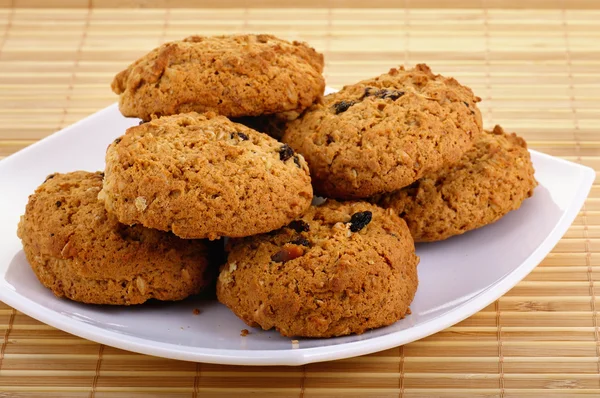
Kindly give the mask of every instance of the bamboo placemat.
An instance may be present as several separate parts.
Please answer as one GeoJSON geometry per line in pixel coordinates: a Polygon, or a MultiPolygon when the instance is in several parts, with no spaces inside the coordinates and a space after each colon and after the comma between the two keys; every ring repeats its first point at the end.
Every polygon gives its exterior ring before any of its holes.
{"type": "MultiPolygon", "coordinates": [[[[151,8],[145,9],[90,8],[87,1],[63,0],[56,9],[20,8],[44,2],[15,1],[0,10],[0,159],[116,101],[109,87],[112,76],[140,55],[164,41],[196,33],[271,32],[284,38],[306,40],[325,54],[327,82],[335,87],[378,74],[397,64],[429,63],[435,72],[452,75],[469,86],[485,100],[480,104],[486,127],[498,123],[525,136],[532,148],[600,169],[600,12],[598,2],[512,1],[508,4],[538,8],[503,10],[500,2],[459,1],[455,3],[471,8],[454,9],[424,1],[425,9],[353,9],[307,8],[301,9],[243,8],[244,2],[222,9],[151,8]],[[549,5],[569,8],[551,9],[549,5]]],[[[298,367],[241,367],[188,363],[144,356],[93,343],[46,326],[0,303],[0,396],[39,397],[168,397],[232,396],[251,392],[257,396],[342,397],[350,396],[459,397],[564,397],[600,394],[600,352],[597,311],[600,268],[600,186],[597,182],[573,226],[542,264],[509,293],[471,318],[424,340],[365,357],[298,367]]],[[[178,8],[192,3],[180,0],[178,8]]]]}

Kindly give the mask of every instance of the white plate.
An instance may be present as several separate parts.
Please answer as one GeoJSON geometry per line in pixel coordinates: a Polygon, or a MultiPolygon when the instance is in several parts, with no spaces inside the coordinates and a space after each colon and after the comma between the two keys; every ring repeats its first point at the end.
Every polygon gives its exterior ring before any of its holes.
{"type": "Polygon", "coordinates": [[[419,273],[420,285],[411,309],[411,315],[391,326],[371,331],[362,335],[328,339],[303,339],[295,342],[272,331],[266,332],[255,329],[246,337],[240,336],[240,331],[247,327],[225,307],[214,301],[204,302],[194,298],[180,303],[153,304],[127,308],[88,306],[57,298],[37,281],[26,260],[16,233],[19,216],[23,213],[29,194],[52,172],[67,172],[80,169],[93,171],[103,169],[105,150],[108,144],[128,127],[137,124],[137,120],[123,118],[113,105],[7,158],[0,163],[0,300],[28,315],[52,326],[81,337],[126,350],[176,359],[225,364],[266,365],[295,365],[350,357],[379,351],[414,341],[453,325],[490,304],[520,281],[546,256],[572,223],[590,190],[596,173],[592,169],[536,152],[531,152],[539,184],[532,199],[526,200],[522,207],[494,224],[443,242],[419,245],[417,251],[421,258],[419,273]],[[201,309],[201,315],[193,315],[193,308],[201,309]]]}

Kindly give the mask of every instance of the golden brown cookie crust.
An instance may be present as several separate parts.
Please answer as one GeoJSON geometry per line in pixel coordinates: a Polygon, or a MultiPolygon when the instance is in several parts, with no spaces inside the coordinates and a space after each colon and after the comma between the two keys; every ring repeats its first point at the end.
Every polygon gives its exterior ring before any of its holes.
{"type": "Polygon", "coordinates": [[[171,232],[183,238],[204,238],[215,239],[222,236],[241,237],[278,229],[303,213],[310,205],[313,195],[308,167],[302,156],[294,153],[289,147],[266,135],[212,113],[202,114],[190,113],[156,119],[129,129],[126,134],[111,144],[107,151],[104,187],[100,196],[109,212],[114,213],[121,222],[129,225],[139,223],[147,227],[171,232]]]}
{"type": "Polygon", "coordinates": [[[322,55],[304,43],[281,40],[271,35],[248,35],[208,36],[192,36],[180,41],[165,43],[139,59],[115,77],[111,86],[114,92],[120,95],[119,107],[123,115],[149,120],[152,115],[161,116],[194,111],[199,112],[213,111],[229,117],[254,116],[294,110],[303,111],[324,93],[325,83],[322,74],[324,62],[322,55]]]}
{"type": "Polygon", "coordinates": [[[228,247],[229,255],[227,263],[223,266],[217,284],[217,298],[250,326],[259,326],[266,330],[276,328],[283,336],[329,337],[345,335],[391,324],[404,317],[414,296],[418,284],[416,268],[419,259],[415,254],[414,244],[405,223],[393,213],[364,202],[344,203],[328,200],[324,205],[311,207],[307,213],[289,225],[275,232],[247,238],[231,240],[228,247]]]}
{"type": "Polygon", "coordinates": [[[495,222],[510,211],[518,209],[526,198],[531,197],[537,182],[534,177],[534,170],[525,141],[514,133],[506,134],[500,126],[496,126],[492,131],[486,131],[477,138],[472,149],[465,154],[458,164],[446,167],[421,179],[408,187],[391,194],[384,195],[376,202],[381,206],[392,209],[405,219],[416,242],[436,241],[445,239],[495,222]]]}
{"type": "Polygon", "coordinates": [[[343,199],[364,198],[383,192],[390,192],[406,186],[446,164],[457,161],[472,144],[474,137],[481,132],[481,115],[476,105],[480,100],[469,88],[461,85],[455,79],[433,74],[426,65],[421,64],[410,70],[392,69],[386,74],[345,87],[339,92],[325,96],[322,102],[312,106],[298,119],[288,125],[282,140],[304,156],[309,164],[316,193],[323,196],[343,199]]]}
{"type": "Polygon", "coordinates": [[[193,240],[182,240],[169,233],[152,230],[139,226],[128,227],[119,223],[114,216],[107,213],[97,196],[102,186],[102,173],[77,172],[65,174],[53,174],[30,196],[25,213],[18,226],[18,235],[22,241],[25,254],[33,270],[42,284],[52,290],[55,295],[86,303],[126,305],[142,303],[151,298],[162,300],[180,300],[197,293],[212,282],[216,270],[209,260],[212,255],[208,242],[193,240]]]}

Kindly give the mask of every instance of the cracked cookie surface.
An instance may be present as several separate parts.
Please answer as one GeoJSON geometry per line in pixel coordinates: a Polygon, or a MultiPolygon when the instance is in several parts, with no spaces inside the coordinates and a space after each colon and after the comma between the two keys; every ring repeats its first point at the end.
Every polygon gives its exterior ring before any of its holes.
{"type": "Polygon", "coordinates": [[[140,304],[151,298],[162,300],[180,300],[199,292],[213,281],[216,273],[216,267],[211,260],[218,249],[206,241],[180,239],[169,233],[148,229],[138,225],[131,227],[120,224],[115,217],[107,213],[102,203],[96,198],[102,186],[103,174],[79,171],[66,174],[51,174],[31,196],[18,227],[18,235],[22,241],[25,254],[33,270],[41,283],[52,290],[55,295],[84,303],[121,305],[140,304]]]}
{"type": "Polygon", "coordinates": [[[421,177],[449,163],[456,162],[472,144],[473,140],[481,131],[481,114],[477,107],[480,98],[476,97],[469,88],[461,85],[455,79],[433,74],[426,65],[421,64],[410,70],[392,69],[386,74],[347,86],[338,92],[324,97],[323,101],[312,106],[298,119],[289,123],[282,140],[304,155],[310,167],[316,193],[323,196],[343,199],[364,198],[380,193],[393,191],[409,185],[421,177]]]}
{"type": "Polygon", "coordinates": [[[356,333],[391,324],[404,317],[413,298],[418,284],[416,268],[419,260],[415,253],[414,244],[405,222],[392,212],[364,202],[351,202],[341,203],[328,199],[323,205],[311,207],[303,216],[277,231],[252,237],[230,240],[228,247],[228,262],[222,266],[217,285],[217,297],[249,326],[259,326],[266,330],[276,328],[283,336],[328,337],[356,333]]]}
{"type": "Polygon", "coordinates": [[[194,111],[201,112],[212,111],[230,117],[253,116],[289,111],[301,112],[322,96],[325,86],[322,74],[324,62],[322,55],[304,43],[286,41],[270,35],[249,35],[208,36],[192,36],[180,41],[165,43],[139,59],[115,76],[111,87],[115,93],[120,95],[119,107],[123,115],[150,121],[152,115],[161,116],[194,111]]]}
{"type": "Polygon", "coordinates": [[[394,193],[383,195],[376,201],[379,205],[393,210],[405,219],[415,240],[420,242],[442,240],[493,223],[509,212],[518,209],[524,200],[532,196],[537,183],[534,177],[534,170],[525,141],[514,133],[508,135],[499,125],[491,131],[486,131],[479,136],[472,147],[457,164],[445,167],[419,180],[410,186],[394,193]]]}
{"type": "Polygon", "coordinates": [[[107,151],[104,187],[100,196],[109,212],[114,213],[121,222],[129,225],[139,223],[147,227],[167,231],[184,238],[203,238],[216,239],[222,236],[241,237],[278,229],[303,213],[310,205],[313,194],[308,167],[303,157],[285,145],[266,135],[212,113],[201,114],[191,113],[159,118],[132,128],[110,145],[107,151]]]}

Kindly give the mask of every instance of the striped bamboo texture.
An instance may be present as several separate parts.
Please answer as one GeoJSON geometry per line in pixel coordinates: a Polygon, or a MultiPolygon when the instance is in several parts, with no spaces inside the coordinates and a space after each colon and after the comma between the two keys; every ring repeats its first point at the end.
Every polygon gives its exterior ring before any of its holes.
{"type": "MultiPolygon", "coordinates": [[[[63,0],[56,9],[20,8],[39,5],[40,1],[0,2],[0,44],[0,157],[4,157],[116,101],[109,87],[112,76],[140,55],[164,41],[196,33],[271,32],[284,38],[306,40],[325,54],[327,81],[333,88],[378,74],[396,65],[426,62],[437,72],[454,76],[484,99],[480,106],[487,126],[498,123],[525,136],[532,148],[600,169],[600,4],[592,2],[564,2],[568,9],[548,9],[550,2],[522,1],[508,3],[540,7],[518,11],[498,8],[499,2],[456,1],[463,9],[433,8],[435,1],[424,1],[424,9],[243,8],[245,1],[224,1],[231,8],[213,9],[152,8],[140,9],[88,8],[89,1],[63,0]]],[[[600,346],[598,325],[600,302],[600,186],[597,182],[573,226],[542,264],[504,297],[465,321],[419,342],[364,357],[297,367],[241,367],[188,363],[143,356],[96,344],[46,326],[0,303],[0,396],[37,397],[224,397],[252,393],[261,397],[559,397],[600,396],[600,346]]],[[[164,6],[162,1],[145,1],[145,5],[164,6]]],[[[364,2],[350,1],[351,5],[364,7],[364,2]]],[[[189,1],[179,1],[176,6],[190,5],[189,1]]]]}

